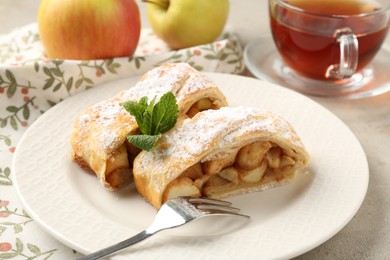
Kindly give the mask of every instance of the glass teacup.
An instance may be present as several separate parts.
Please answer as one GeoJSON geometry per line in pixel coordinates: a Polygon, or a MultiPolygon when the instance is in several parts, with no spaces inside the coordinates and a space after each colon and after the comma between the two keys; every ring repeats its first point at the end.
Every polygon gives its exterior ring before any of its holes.
{"type": "Polygon", "coordinates": [[[381,47],[389,29],[390,0],[269,0],[269,6],[271,30],[273,38],[279,53],[283,60],[283,64],[279,71],[286,77],[301,83],[303,88],[311,88],[306,92],[316,94],[329,92],[329,95],[335,95],[346,91],[344,87],[348,87],[348,91],[351,91],[351,87],[356,89],[367,83],[368,79],[373,74],[368,66],[381,47]]]}

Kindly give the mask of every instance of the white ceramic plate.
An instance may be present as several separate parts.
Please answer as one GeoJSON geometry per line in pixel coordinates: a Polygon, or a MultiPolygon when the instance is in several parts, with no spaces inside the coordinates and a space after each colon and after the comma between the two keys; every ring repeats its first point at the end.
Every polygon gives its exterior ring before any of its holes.
{"type": "MultiPolygon", "coordinates": [[[[184,259],[194,257],[201,259],[260,259],[291,258],[314,248],[330,238],[346,225],[358,210],[365,196],[368,183],[368,166],[364,151],[352,132],[335,116],[323,107],[302,95],[281,87],[255,79],[238,76],[209,73],[228,98],[231,106],[244,105],[265,108],[283,116],[292,123],[312,157],[310,167],[311,174],[303,176],[292,184],[262,192],[239,196],[230,199],[243,213],[252,216],[252,221],[240,230],[221,236],[204,237],[174,236],[162,233],[140,244],[121,252],[113,259],[160,259],[162,255],[167,259],[184,259]]],[[[120,91],[134,85],[139,77],[135,77],[103,85],[70,98],[57,105],[41,116],[27,131],[18,146],[13,163],[15,187],[27,211],[43,228],[60,241],[80,252],[87,253],[97,250],[134,235],[148,226],[154,218],[156,211],[137,194],[133,186],[127,188],[119,192],[109,192],[101,188],[94,176],[86,173],[70,160],[71,147],[69,141],[73,123],[80,112],[90,105],[114,95],[120,91]]]]}

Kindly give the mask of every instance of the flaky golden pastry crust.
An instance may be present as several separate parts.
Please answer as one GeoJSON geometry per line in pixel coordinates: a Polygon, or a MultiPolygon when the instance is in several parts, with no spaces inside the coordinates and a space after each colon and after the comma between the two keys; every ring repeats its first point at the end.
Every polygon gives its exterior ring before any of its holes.
{"type": "Polygon", "coordinates": [[[145,96],[150,100],[156,97],[158,101],[161,96],[167,92],[171,92],[176,95],[179,112],[179,116],[194,116],[197,112],[207,109],[217,109],[228,104],[226,99],[214,82],[185,63],[165,64],[146,73],[135,86],[121,92],[116,96],[87,108],[76,120],[70,140],[73,148],[73,158],[81,166],[94,172],[103,186],[110,190],[114,190],[132,182],[132,161],[139,151],[127,142],[127,136],[138,132],[138,126],[134,118],[122,107],[122,103],[128,101],[136,101],[145,96]]]}
{"type": "Polygon", "coordinates": [[[308,164],[309,156],[296,132],[288,122],[279,116],[259,109],[244,107],[225,107],[218,110],[208,110],[197,114],[191,119],[185,119],[165,134],[151,151],[142,151],[134,161],[134,179],[137,190],[143,197],[158,209],[167,200],[176,196],[202,196],[220,198],[249,192],[262,190],[287,183],[293,179],[297,171],[304,169],[308,164]]]}

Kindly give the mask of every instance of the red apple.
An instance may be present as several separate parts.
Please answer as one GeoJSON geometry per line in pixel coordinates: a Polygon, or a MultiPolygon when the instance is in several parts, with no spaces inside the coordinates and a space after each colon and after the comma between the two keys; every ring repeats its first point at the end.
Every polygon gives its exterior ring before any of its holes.
{"type": "Polygon", "coordinates": [[[49,58],[85,60],[90,59],[102,59],[115,57],[130,56],[134,53],[138,43],[140,34],[140,16],[138,7],[134,0],[42,0],[38,14],[38,21],[40,38],[46,53],[49,58]]]}

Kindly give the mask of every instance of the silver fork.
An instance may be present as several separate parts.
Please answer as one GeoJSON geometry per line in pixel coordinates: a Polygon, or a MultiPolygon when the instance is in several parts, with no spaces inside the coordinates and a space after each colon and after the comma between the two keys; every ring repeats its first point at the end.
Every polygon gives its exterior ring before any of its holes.
{"type": "Polygon", "coordinates": [[[207,216],[215,215],[226,216],[232,216],[244,219],[249,220],[249,216],[238,213],[240,209],[232,207],[230,202],[207,198],[184,197],[180,197],[169,200],[162,205],[153,222],[147,229],[128,239],[106,248],[95,252],[80,258],[77,260],[89,260],[98,259],[116,252],[135,244],[163,230],[175,228],[183,225],[197,219],[207,216]]]}

